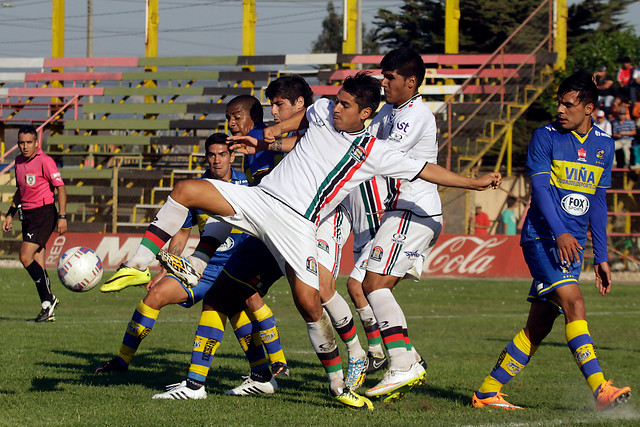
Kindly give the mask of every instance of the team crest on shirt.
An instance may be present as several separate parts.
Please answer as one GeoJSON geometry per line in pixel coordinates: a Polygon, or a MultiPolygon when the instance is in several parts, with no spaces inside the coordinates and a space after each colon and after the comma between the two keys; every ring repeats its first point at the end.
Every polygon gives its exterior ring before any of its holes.
{"type": "Polygon", "coordinates": [[[384,252],[382,248],[383,247],[377,246],[373,248],[370,255],[370,258],[376,261],[381,261],[384,252]]]}
{"type": "Polygon", "coordinates": [[[396,131],[392,132],[391,133],[388,139],[394,141],[399,142],[403,139],[403,135],[399,132],[394,132],[396,131]]]}
{"type": "Polygon", "coordinates": [[[576,193],[572,193],[563,197],[561,201],[561,205],[564,211],[572,215],[577,216],[581,216],[588,212],[589,208],[589,199],[581,194],[576,193]]]}
{"type": "Polygon", "coordinates": [[[307,270],[315,275],[317,275],[317,262],[315,258],[313,257],[308,257],[306,263],[306,268],[307,270]]]}
{"type": "Polygon", "coordinates": [[[350,148],[349,156],[355,160],[356,162],[361,163],[365,160],[366,156],[366,154],[363,148],[355,145],[350,148]]]}
{"type": "Polygon", "coordinates": [[[585,149],[581,148],[577,151],[578,157],[577,161],[586,162],[587,160],[587,153],[585,149]]]}
{"type": "Polygon", "coordinates": [[[368,260],[366,259],[362,261],[359,267],[360,270],[366,270],[368,264],[368,260]]]}
{"type": "Polygon", "coordinates": [[[595,155],[597,159],[604,159],[605,150],[600,148],[598,149],[596,149],[595,155]]]}
{"type": "Polygon", "coordinates": [[[329,254],[329,246],[327,242],[323,240],[319,239],[317,242],[317,243],[318,248],[329,254]]]}
{"type": "Polygon", "coordinates": [[[36,175],[34,174],[26,174],[26,183],[28,186],[32,186],[36,184],[36,175]]]}

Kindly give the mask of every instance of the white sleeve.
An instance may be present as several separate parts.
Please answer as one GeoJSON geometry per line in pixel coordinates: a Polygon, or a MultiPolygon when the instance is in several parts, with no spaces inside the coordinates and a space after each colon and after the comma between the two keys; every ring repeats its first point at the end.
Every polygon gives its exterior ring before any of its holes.
{"type": "Polygon", "coordinates": [[[402,152],[386,141],[382,140],[377,140],[371,154],[374,158],[375,172],[373,174],[392,178],[413,180],[418,176],[426,164],[425,160],[418,160],[402,152]]]}

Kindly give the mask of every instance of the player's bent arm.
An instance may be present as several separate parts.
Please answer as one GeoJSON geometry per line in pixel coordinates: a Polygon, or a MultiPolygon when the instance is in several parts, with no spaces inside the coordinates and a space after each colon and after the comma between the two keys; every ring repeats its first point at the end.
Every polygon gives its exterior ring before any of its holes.
{"type": "Polygon", "coordinates": [[[274,142],[268,143],[266,141],[257,139],[249,136],[234,136],[228,137],[228,141],[234,142],[230,147],[230,149],[242,154],[251,155],[263,151],[274,151],[288,153],[293,149],[301,137],[297,136],[291,137],[277,137],[274,142]]]}
{"type": "Polygon", "coordinates": [[[540,209],[542,214],[549,225],[553,233],[556,238],[568,232],[566,228],[562,223],[557,213],[554,208],[555,204],[551,195],[550,176],[548,173],[540,173],[531,176],[532,199],[536,199],[537,201],[536,206],[540,209]]]}
{"type": "Polygon", "coordinates": [[[308,127],[308,121],[306,118],[306,109],[295,113],[293,116],[279,123],[264,129],[264,140],[268,143],[275,142],[275,139],[285,133],[300,130],[308,127]]]}
{"type": "Polygon", "coordinates": [[[64,234],[67,230],[66,208],[67,196],[66,187],[63,185],[56,187],[58,205],[59,209],[59,216],[65,216],[65,218],[58,218],[57,223],[57,230],[60,235],[64,234]]]}
{"type": "Polygon", "coordinates": [[[477,178],[465,177],[433,163],[427,163],[417,177],[424,180],[438,185],[476,190],[485,190],[491,188],[496,188],[500,186],[502,179],[501,174],[497,172],[487,174],[477,178]]]}

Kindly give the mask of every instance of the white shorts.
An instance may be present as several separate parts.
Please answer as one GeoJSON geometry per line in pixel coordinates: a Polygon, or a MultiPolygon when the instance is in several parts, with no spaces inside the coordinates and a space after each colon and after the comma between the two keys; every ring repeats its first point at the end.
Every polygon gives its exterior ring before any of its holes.
{"type": "Polygon", "coordinates": [[[354,279],[362,283],[364,279],[366,273],[368,262],[369,255],[373,244],[373,240],[369,240],[364,246],[360,246],[360,248],[356,249],[354,244],[354,249],[353,253],[354,257],[354,267],[351,272],[349,277],[354,279]]]}
{"type": "Polygon", "coordinates": [[[262,240],[274,256],[284,274],[285,270],[285,263],[289,264],[301,281],[317,290],[319,289],[317,258],[316,225],[258,187],[245,187],[218,180],[207,179],[233,207],[236,215],[229,217],[216,215],[215,217],[262,240]]]}
{"type": "Polygon", "coordinates": [[[318,227],[317,234],[317,254],[319,263],[332,273],[333,277],[337,278],[339,272],[342,249],[348,238],[351,231],[351,220],[343,205],[338,205],[334,212],[323,219],[318,227]]]}
{"type": "Polygon", "coordinates": [[[422,272],[423,263],[433,247],[442,229],[442,216],[428,217],[420,217],[408,211],[389,211],[383,216],[381,226],[374,239],[367,265],[367,270],[382,275],[390,275],[401,278],[408,274],[418,279],[422,272]]]}

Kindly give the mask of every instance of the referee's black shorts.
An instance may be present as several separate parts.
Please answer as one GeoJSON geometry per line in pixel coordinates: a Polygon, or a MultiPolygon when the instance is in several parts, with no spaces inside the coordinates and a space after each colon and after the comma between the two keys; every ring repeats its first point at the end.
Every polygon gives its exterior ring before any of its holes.
{"type": "Polygon", "coordinates": [[[23,210],[22,231],[23,241],[38,244],[40,248],[44,248],[49,238],[57,226],[57,210],[55,204],[51,204],[33,209],[23,210]]]}

